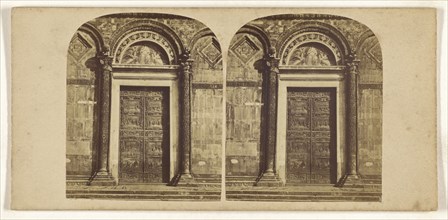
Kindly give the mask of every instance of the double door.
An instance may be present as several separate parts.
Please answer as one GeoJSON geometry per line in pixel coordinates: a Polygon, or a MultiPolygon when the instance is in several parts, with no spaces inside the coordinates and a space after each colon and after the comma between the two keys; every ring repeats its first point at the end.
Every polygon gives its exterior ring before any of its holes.
{"type": "Polygon", "coordinates": [[[287,183],[312,184],[328,184],[336,182],[336,125],[336,91],[332,88],[289,88],[287,92],[287,120],[286,179],[287,183]]]}
{"type": "Polygon", "coordinates": [[[160,87],[124,87],[122,86],[120,90],[120,107],[119,162],[119,180],[120,184],[129,183],[167,183],[169,179],[170,160],[169,153],[169,92],[168,88],[160,87]]]}

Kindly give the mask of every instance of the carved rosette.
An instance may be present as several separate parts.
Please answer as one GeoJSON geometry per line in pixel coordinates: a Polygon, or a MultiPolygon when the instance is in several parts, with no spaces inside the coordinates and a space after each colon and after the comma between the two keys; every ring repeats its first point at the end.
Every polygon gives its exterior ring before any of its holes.
{"type": "Polygon", "coordinates": [[[275,55],[275,48],[270,47],[268,53],[264,59],[266,67],[266,79],[268,80],[267,87],[267,112],[266,116],[267,120],[267,133],[266,160],[267,164],[265,174],[274,174],[274,164],[275,152],[276,138],[276,134],[277,96],[277,79],[279,71],[279,59],[275,55]]]}
{"type": "Polygon", "coordinates": [[[358,66],[360,62],[354,51],[348,57],[347,67],[348,85],[348,139],[347,141],[349,146],[348,169],[348,175],[352,175],[357,176],[357,153],[358,151],[357,140],[357,82],[358,72],[359,74],[358,66]]]}
{"type": "Polygon", "coordinates": [[[181,137],[181,141],[183,153],[182,162],[182,174],[189,176],[190,174],[190,160],[191,138],[191,84],[192,70],[193,58],[192,60],[188,49],[180,57],[180,81],[181,101],[181,120],[180,124],[181,132],[180,130],[181,137]]]}

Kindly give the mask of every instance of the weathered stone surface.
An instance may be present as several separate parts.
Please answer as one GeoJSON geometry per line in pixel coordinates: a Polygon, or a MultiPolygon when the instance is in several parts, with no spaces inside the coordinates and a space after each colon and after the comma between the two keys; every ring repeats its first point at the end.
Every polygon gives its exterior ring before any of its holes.
{"type": "Polygon", "coordinates": [[[360,103],[358,124],[359,137],[358,142],[359,148],[358,152],[359,156],[358,163],[360,173],[366,175],[381,175],[382,159],[382,150],[381,146],[382,142],[382,103],[382,92],[378,89],[362,89],[360,92],[360,103]]]}
{"type": "Polygon", "coordinates": [[[77,31],[71,41],[68,52],[67,85],[67,106],[66,110],[67,124],[67,143],[66,147],[67,157],[66,169],[68,174],[90,174],[92,171],[92,154],[93,132],[94,109],[96,104],[95,93],[95,73],[88,68],[85,63],[90,59],[96,56],[96,51],[95,44],[90,36],[82,32],[77,31]]]}
{"type": "Polygon", "coordinates": [[[251,186],[228,186],[226,193],[226,200],[253,201],[273,201],[284,202],[288,201],[295,202],[310,202],[339,201],[352,201],[377,202],[381,201],[381,187],[377,188],[337,188],[329,185],[311,186],[312,185],[304,186],[303,185],[299,187],[295,186],[283,186],[279,187],[269,186],[260,187],[260,186],[255,187],[251,186]]]}
{"type": "MultiPolygon", "coordinates": [[[[327,43],[329,48],[336,51],[336,57],[329,57],[320,61],[319,66],[334,65],[344,65],[349,60],[349,55],[353,50],[359,59],[357,86],[357,94],[356,107],[358,116],[355,141],[358,146],[358,154],[354,161],[358,164],[357,168],[360,175],[376,175],[381,177],[382,118],[382,56],[379,41],[368,27],[352,19],[329,15],[281,15],[262,18],[249,22],[247,27],[255,27],[249,30],[258,29],[261,34],[245,30],[235,35],[232,40],[228,55],[227,72],[226,126],[226,173],[234,175],[245,175],[237,169],[244,170],[256,163],[260,164],[260,160],[244,158],[248,152],[254,152],[246,148],[246,144],[258,143],[256,148],[262,163],[265,157],[260,141],[264,136],[258,128],[264,126],[261,112],[263,108],[262,91],[263,84],[261,75],[257,70],[257,66],[253,58],[264,52],[260,40],[262,38],[269,43],[278,54],[277,58],[282,58],[283,52],[290,49],[286,54],[300,51],[294,43],[288,44],[300,34],[310,34],[295,42],[304,41],[307,37],[309,41],[305,48],[308,49],[321,41],[327,43]],[[325,36],[318,34],[317,29],[323,30],[325,36]],[[250,112],[251,107],[256,108],[255,112],[250,112]],[[346,44],[348,48],[343,48],[341,44],[346,44]],[[292,45],[289,49],[284,45],[292,45]],[[245,165],[250,162],[252,165],[245,165]],[[317,38],[320,40],[311,40],[317,38]]],[[[304,64],[291,61],[289,56],[285,62],[279,65],[302,65],[304,64]]]]}
{"type": "MultiPolygon", "coordinates": [[[[99,138],[99,131],[102,126],[97,119],[101,113],[97,109],[101,102],[98,98],[100,93],[103,69],[99,62],[99,57],[119,55],[121,57],[112,57],[114,64],[145,65],[176,65],[180,55],[179,51],[190,50],[192,59],[191,112],[191,170],[193,174],[206,175],[217,175],[221,173],[223,94],[223,73],[221,48],[215,36],[206,26],[195,20],[179,16],[156,14],[131,13],[123,14],[107,15],[87,22],[87,32],[85,25],[76,32],[69,45],[67,71],[67,174],[85,174],[97,171],[95,165],[99,150],[100,140],[107,137],[99,138]],[[134,43],[129,47],[119,47],[127,43],[134,43]],[[124,43],[122,36],[129,36],[124,43]],[[118,48],[124,51],[117,52],[118,48]],[[178,51],[173,50],[176,46],[178,51]],[[101,39],[94,39],[95,36],[101,39]]],[[[110,69],[114,71],[113,65],[110,69]]]]}
{"type": "Polygon", "coordinates": [[[66,197],[70,199],[81,198],[109,199],[127,199],[150,200],[220,200],[221,194],[220,187],[199,186],[198,188],[188,187],[172,187],[161,185],[154,185],[150,187],[143,185],[134,185],[112,186],[93,186],[71,185],[72,186],[67,186],[66,197]]]}
{"type": "Polygon", "coordinates": [[[260,166],[261,113],[263,106],[261,84],[262,86],[262,73],[255,67],[263,57],[265,49],[260,40],[251,34],[239,33],[232,40],[228,55],[227,74],[226,122],[227,129],[226,136],[226,171],[227,175],[258,175],[260,166]]]}
{"type": "Polygon", "coordinates": [[[192,58],[196,61],[193,63],[192,114],[192,172],[195,174],[221,174],[222,135],[223,93],[222,84],[223,80],[222,67],[222,56],[220,46],[215,37],[207,35],[197,40],[192,49],[192,58]]]}

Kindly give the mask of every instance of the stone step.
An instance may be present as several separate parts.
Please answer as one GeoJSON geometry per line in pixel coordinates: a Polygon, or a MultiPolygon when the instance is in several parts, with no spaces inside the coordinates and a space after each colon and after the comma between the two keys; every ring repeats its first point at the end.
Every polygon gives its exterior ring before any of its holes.
{"type": "Polygon", "coordinates": [[[194,180],[198,183],[211,183],[209,184],[217,183],[221,184],[222,181],[220,180],[210,180],[200,179],[196,179],[194,180]]]}
{"type": "Polygon", "coordinates": [[[226,176],[225,181],[226,186],[231,186],[229,187],[236,186],[254,186],[257,180],[257,177],[255,176],[226,176]]]}
{"type": "Polygon", "coordinates": [[[270,195],[256,194],[258,195],[250,194],[226,195],[226,196],[226,200],[250,201],[269,201],[288,202],[286,201],[295,202],[305,202],[310,201],[308,202],[323,201],[355,201],[376,202],[381,201],[381,196],[318,196],[296,195],[270,195]]]}
{"type": "Polygon", "coordinates": [[[87,175],[66,175],[66,180],[89,180],[91,176],[87,175]]]}
{"type": "Polygon", "coordinates": [[[377,190],[381,190],[382,188],[382,184],[363,184],[355,185],[345,184],[342,188],[348,189],[353,188],[366,189],[377,190]]]}
{"type": "Polygon", "coordinates": [[[219,195],[222,193],[219,191],[213,191],[209,190],[207,191],[203,190],[205,191],[177,190],[167,191],[149,190],[98,190],[78,189],[67,189],[66,192],[68,194],[82,194],[87,195],[102,194],[106,195],[110,194],[123,195],[127,194],[132,195],[130,194],[141,195],[219,195]]]}
{"type": "Polygon", "coordinates": [[[219,184],[223,181],[219,178],[194,178],[196,182],[201,183],[219,183],[219,184]]]}
{"type": "Polygon", "coordinates": [[[161,200],[165,201],[182,200],[196,200],[194,201],[203,200],[220,200],[220,195],[153,195],[131,194],[67,194],[66,196],[67,198],[80,199],[121,199],[144,200],[161,200]]]}
{"type": "Polygon", "coordinates": [[[382,180],[380,179],[362,179],[362,182],[365,184],[382,184],[382,180]]]}
{"type": "Polygon", "coordinates": [[[380,196],[383,194],[380,192],[360,192],[338,191],[268,191],[262,190],[264,191],[248,190],[242,190],[238,191],[226,191],[226,195],[238,195],[242,194],[251,195],[279,195],[281,196],[286,195],[284,196],[291,195],[311,195],[315,196],[319,195],[326,196],[380,196]]]}
{"type": "Polygon", "coordinates": [[[66,185],[69,186],[84,186],[88,185],[89,181],[87,180],[66,180],[66,185]]]}
{"type": "Polygon", "coordinates": [[[226,182],[229,181],[250,181],[254,182],[256,181],[258,177],[256,176],[226,176],[225,178],[226,182]]]}

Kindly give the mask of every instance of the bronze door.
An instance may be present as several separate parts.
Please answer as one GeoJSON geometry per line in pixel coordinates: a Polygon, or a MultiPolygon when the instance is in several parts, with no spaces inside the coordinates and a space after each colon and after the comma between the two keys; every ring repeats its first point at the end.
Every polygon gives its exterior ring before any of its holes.
{"type": "Polygon", "coordinates": [[[167,183],[169,180],[169,113],[169,92],[168,88],[154,87],[132,87],[121,87],[120,94],[120,126],[119,167],[119,179],[120,183],[167,183]]]}
{"type": "Polygon", "coordinates": [[[296,183],[327,184],[336,182],[336,135],[336,120],[336,93],[335,89],[329,88],[290,88],[287,92],[287,132],[286,173],[286,178],[288,183],[296,183]]]}

